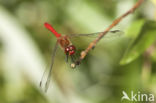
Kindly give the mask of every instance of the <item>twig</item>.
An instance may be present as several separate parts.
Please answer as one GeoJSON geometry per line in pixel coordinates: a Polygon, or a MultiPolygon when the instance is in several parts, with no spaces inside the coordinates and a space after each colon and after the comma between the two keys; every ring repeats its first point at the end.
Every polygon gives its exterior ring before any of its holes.
{"type": "Polygon", "coordinates": [[[107,28],[106,29],[104,32],[100,33],[98,37],[93,41],[89,44],[89,45],[85,50],[81,52],[80,58],[75,62],[75,65],[79,65],[81,62],[86,56],[91,49],[95,47],[97,43],[101,40],[104,35],[105,35],[114,27],[122,20],[127,16],[132,13],[142,4],[144,0],[138,0],[138,2],[129,10],[118,18],[113,21],[111,25],[107,28]]]}

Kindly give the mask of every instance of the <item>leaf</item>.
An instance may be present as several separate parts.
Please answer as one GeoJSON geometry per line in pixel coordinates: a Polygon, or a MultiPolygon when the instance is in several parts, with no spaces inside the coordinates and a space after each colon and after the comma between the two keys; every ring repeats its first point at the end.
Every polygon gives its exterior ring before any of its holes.
{"type": "Polygon", "coordinates": [[[139,19],[141,20],[138,20],[132,23],[133,24],[129,27],[131,28],[128,28],[126,35],[132,37],[132,38],[136,38],[139,34],[145,22],[145,20],[143,19],[139,19]]]}
{"type": "Polygon", "coordinates": [[[121,65],[127,64],[131,62],[141,55],[156,39],[156,22],[148,22],[143,26],[142,30],[139,35],[135,40],[131,46],[129,48],[120,62],[121,65]]]}

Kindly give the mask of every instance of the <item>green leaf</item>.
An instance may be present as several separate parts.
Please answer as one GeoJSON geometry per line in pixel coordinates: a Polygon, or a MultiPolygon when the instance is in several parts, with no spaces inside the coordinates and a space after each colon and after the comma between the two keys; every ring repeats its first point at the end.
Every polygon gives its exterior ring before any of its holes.
{"type": "Polygon", "coordinates": [[[127,36],[134,38],[136,38],[139,34],[145,22],[145,20],[143,19],[139,19],[141,20],[138,20],[132,23],[130,27],[128,29],[126,33],[127,36]]]}
{"type": "Polygon", "coordinates": [[[120,62],[121,65],[130,63],[131,62],[141,55],[156,39],[156,22],[148,22],[143,26],[142,30],[131,46],[129,48],[120,62]]]}

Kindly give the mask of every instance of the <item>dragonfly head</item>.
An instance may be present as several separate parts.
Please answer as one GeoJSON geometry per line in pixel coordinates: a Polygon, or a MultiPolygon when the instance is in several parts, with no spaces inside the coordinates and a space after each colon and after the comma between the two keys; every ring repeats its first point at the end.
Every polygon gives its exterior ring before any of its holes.
{"type": "Polygon", "coordinates": [[[71,56],[71,55],[75,54],[76,50],[75,46],[74,45],[70,45],[65,48],[65,52],[66,54],[71,56]]]}

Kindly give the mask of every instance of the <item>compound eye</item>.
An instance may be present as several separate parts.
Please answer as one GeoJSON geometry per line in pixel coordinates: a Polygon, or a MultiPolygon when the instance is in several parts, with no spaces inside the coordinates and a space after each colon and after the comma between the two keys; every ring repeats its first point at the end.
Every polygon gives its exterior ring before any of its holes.
{"type": "Polygon", "coordinates": [[[68,48],[67,46],[66,51],[70,51],[69,46],[68,48]]]}
{"type": "Polygon", "coordinates": [[[70,56],[74,54],[76,52],[73,50],[68,52],[70,53],[69,54],[70,56]]]}
{"type": "Polygon", "coordinates": [[[73,45],[71,45],[70,48],[70,50],[75,50],[75,46],[73,45]]]}
{"type": "Polygon", "coordinates": [[[69,47],[66,47],[65,49],[65,53],[68,54],[70,50],[69,47]]]}

